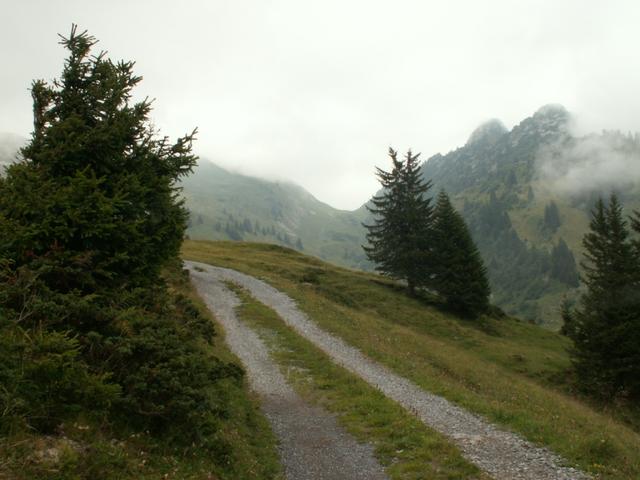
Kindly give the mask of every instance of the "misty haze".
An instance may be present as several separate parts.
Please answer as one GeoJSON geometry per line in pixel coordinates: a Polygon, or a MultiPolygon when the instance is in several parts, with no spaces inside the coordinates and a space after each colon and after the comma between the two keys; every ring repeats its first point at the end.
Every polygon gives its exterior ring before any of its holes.
{"type": "Polygon", "coordinates": [[[605,3],[569,1],[337,2],[262,1],[108,2],[9,0],[2,3],[0,117],[0,479],[410,480],[415,479],[640,480],[640,122],[640,58],[636,53],[640,4],[626,0],[605,3]]]}

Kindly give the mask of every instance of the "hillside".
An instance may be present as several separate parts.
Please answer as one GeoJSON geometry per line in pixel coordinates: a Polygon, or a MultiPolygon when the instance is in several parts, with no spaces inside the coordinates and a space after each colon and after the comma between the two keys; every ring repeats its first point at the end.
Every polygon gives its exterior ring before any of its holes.
{"type": "MultiPolygon", "coordinates": [[[[545,106],[508,131],[498,119],[490,121],[476,128],[465,145],[444,155],[434,155],[423,164],[424,177],[433,181],[433,195],[444,187],[467,221],[488,269],[493,294],[492,301],[512,314],[555,329],[560,326],[559,306],[563,298],[577,299],[582,251],[581,240],[588,227],[590,209],[595,198],[616,188],[628,212],[640,206],[640,189],[637,182],[640,159],[640,139],[614,131],[577,137],[573,132],[573,118],[562,106],[545,106]]],[[[195,239],[255,241],[289,246],[339,265],[366,270],[373,269],[360,248],[366,239],[362,222],[368,222],[368,213],[364,206],[352,212],[338,210],[318,200],[302,188],[291,183],[270,181],[232,173],[202,158],[195,173],[183,181],[186,204],[191,213],[187,235],[195,239]]],[[[8,160],[17,147],[16,136],[2,135],[0,139],[0,162],[8,160]]],[[[386,159],[381,155],[379,164],[384,168],[386,159]]]]}
{"type": "Polygon", "coordinates": [[[445,188],[467,220],[487,266],[494,295],[493,301],[513,314],[555,327],[559,325],[558,307],[563,297],[575,300],[582,255],[582,238],[588,227],[590,210],[598,195],[608,196],[611,189],[618,190],[628,212],[640,205],[640,191],[634,177],[637,173],[633,166],[640,158],[640,144],[637,137],[614,132],[578,137],[572,133],[572,117],[562,106],[549,105],[542,108],[509,131],[496,119],[475,129],[465,145],[445,155],[434,155],[423,166],[424,177],[433,181],[435,191],[445,188]]]}
{"type": "MultiPolygon", "coordinates": [[[[606,479],[628,479],[640,476],[640,426],[638,412],[629,406],[620,405],[611,412],[574,395],[565,374],[569,363],[566,338],[538,327],[507,317],[485,317],[477,322],[462,320],[443,311],[429,298],[411,299],[394,283],[373,274],[342,269],[279,246],[238,242],[186,242],[183,246],[183,258],[235,269],[261,279],[293,298],[301,310],[323,329],[343,339],[371,358],[422,387],[523,436],[536,444],[546,446],[583,469],[606,479]]],[[[262,324],[265,337],[278,344],[277,354],[283,368],[307,395],[327,405],[347,422],[362,426],[356,412],[340,387],[335,374],[310,384],[309,377],[320,367],[311,360],[312,354],[289,328],[271,316],[268,324],[262,324]]],[[[365,435],[376,436],[376,431],[365,429],[365,435]]],[[[427,461],[420,467],[414,465],[412,472],[417,468],[430,468],[427,461]]],[[[387,450],[385,454],[392,463],[394,455],[387,450]]],[[[417,476],[397,478],[426,478],[417,476]]]]}
{"type": "Polygon", "coordinates": [[[361,226],[362,216],[351,212],[337,210],[313,197],[309,192],[292,183],[267,181],[230,172],[206,160],[201,159],[195,173],[183,181],[186,204],[191,213],[188,235],[194,239],[241,240],[274,243],[292,247],[335,263],[363,268],[367,262],[360,246],[364,241],[364,232],[361,226]]]}
{"type": "MultiPolygon", "coordinates": [[[[559,306],[563,298],[577,299],[582,251],[581,240],[588,227],[590,209],[597,195],[607,196],[611,189],[617,190],[629,212],[640,205],[640,191],[635,180],[639,173],[634,165],[640,164],[640,142],[638,137],[614,132],[577,136],[573,132],[573,118],[563,107],[549,104],[508,131],[500,121],[492,120],[478,127],[463,146],[444,155],[433,155],[423,165],[423,177],[433,182],[433,195],[444,187],[468,223],[488,269],[493,293],[492,301],[512,314],[554,328],[560,325],[559,306]]],[[[184,183],[187,204],[192,213],[189,235],[195,239],[238,240],[266,242],[289,246],[340,265],[368,270],[372,268],[360,249],[365,232],[361,224],[368,221],[368,213],[364,206],[352,212],[340,211],[320,202],[303,189],[292,184],[267,181],[231,173],[202,160],[198,171],[184,183]]]]}

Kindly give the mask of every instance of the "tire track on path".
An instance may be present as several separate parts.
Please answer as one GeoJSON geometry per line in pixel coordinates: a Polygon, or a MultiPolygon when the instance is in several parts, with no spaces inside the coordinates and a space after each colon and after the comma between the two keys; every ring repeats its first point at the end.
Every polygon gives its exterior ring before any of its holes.
{"type": "Polygon", "coordinates": [[[208,307],[223,326],[226,333],[226,341],[233,352],[239,357],[245,368],[251,387],[260,396],[262,409],[279,441],[279,450],[286,480],[389,480],[382,468],[374,457],[372,445],[359,443],[338,424],[335,417],[323,409],[309,404],[296,394],[269,355],[267,347],[257,334],[237,319],[234,309],[241,304],[238,297],[223,284],[217,276],[197,271],[190,266],[191,279],[208,307]]]}

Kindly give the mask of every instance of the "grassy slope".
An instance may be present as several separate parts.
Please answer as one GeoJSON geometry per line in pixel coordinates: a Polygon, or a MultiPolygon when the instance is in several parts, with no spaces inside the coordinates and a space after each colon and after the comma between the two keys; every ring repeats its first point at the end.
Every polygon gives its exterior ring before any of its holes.
{"type": "MultiPolygon", "coordinates": [[[[227,445],[232,453],[226,461],[216,460],[216,452],[188,453],[173,449],[161,440],[145,434],[126,432],[118,428],[97,424],[89,419],[90,412],[80,412],[76,421],[62,426],[59,434],[50,436],[23,434],[0,438],[0,479],[30,480],[37,479],[77,480],[81,479],[148,480],[154,479],[265,480],[276,480],[281,478],[275,439],[266,420],[259,411],[257,403],[246,387],[240,388],[232,381],[227,381],[226,392],[229,397],[229,416],[222,421],[216,436],[223,443],[227,445]]],[[[190,297],[206,316],[215,322],[193,290],[185,276],[177,271],[171,271],[166,274],[171,288],[190,297]]],[[[239,362],[224,345],[224,331],[216,324],[218,335],[212,351],[221,360],[239,362]]]]}
{"type": "Polygon", "coordinates": [[[510,318],[486,319],[479,323],[459,320],[419,300],[408,298],[392,283],[372,274],[342,269],[282,248],[266,245],[219,242],[185,242],[183,253],[185,258],[231,267],[262,278],[292,296],[306,313],[322,327],[361,349],[365,353],[422,386],[523,435],[534,442],[548,446],[582,468],[608,479],[640,478],[640,434],[631,426],[634,420],[622,421],[623,411],[607,413],[570,395],[560,383],[569,364],[566,339],[556,334],[510,318]]]}

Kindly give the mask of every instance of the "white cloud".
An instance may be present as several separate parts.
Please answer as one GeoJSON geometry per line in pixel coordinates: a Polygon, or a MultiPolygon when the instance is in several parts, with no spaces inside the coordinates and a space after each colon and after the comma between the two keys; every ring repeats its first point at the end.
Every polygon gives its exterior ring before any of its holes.
{"type": "Polygon", "coordinates": [[[603,135],[593,134],[562,145],[554,145],[541,149],[538,158],[542,178],[547,186],[561,194],[572,195],[594,191],[602,191],[606,192],[635,186],[640,183],[640,138],[636,136],[631,137],[616,133],[607,133],[603,135]]]}
{"type": "Polygon", "coordinates": [[[27,136],[31,127],[31,101],[27,88],[33,78],[52,78],[60,74],[64,53],[56,43],[58,32],[68,33],[72,20],[95,35],[112,58],[137,60],[136,72],[144,76],[138,95],[157,98],[153,121],[165,133],[175,137],[198,125],[201,134],[197,147],[201,155],[247,173],[288,178],[304,186],[321,199],[340,208],[355,208],[377,189],[373,166],[387,166],[387,146],[423,152],[423,158],[462,145],[472,130],[485,118],[499,117],[510,127],[546,103],[561,103],[587,120],[591,129],[614,128],[638,130],[640,99],[635,88],[640,82],[640,57],[635,53],[640,33],[636,26],[640,4],[631,0],[603,2],[527,0],[424,2],[417,0],[342,1],[256,0],[193,0],[181,3],[170,0],[150,0],[97,2],[82,0],[5,0],[0,40],[0,56],[4,63],[0,78],[0,131],[10,131],[27,136]]]}

